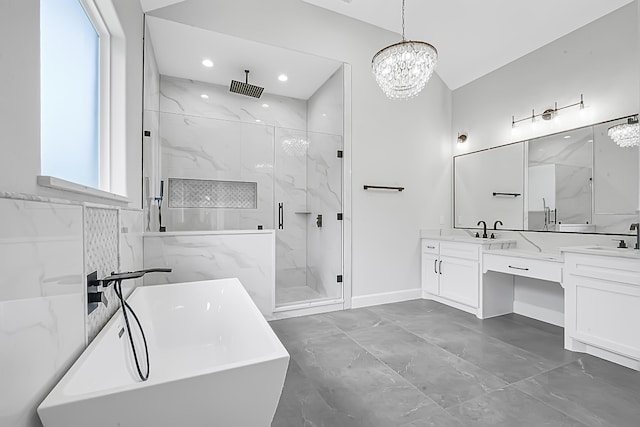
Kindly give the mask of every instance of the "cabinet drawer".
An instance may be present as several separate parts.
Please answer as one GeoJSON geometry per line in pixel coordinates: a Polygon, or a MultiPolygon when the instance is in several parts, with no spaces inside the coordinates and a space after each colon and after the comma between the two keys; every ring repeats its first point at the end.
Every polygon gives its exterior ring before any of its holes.
{"type": "Polygon", "coordinates": [[[622,258],[581,254],[565,253],[566,273],[575,276],[606,280],[631,285],[640,286],[640,262],[635,259],[622,258]]]}
{"type": "Polygon", "coordinates": [[[441,242],[440,247],[440,255],[444,257],[450,257],[466,259],[475,261],[479,260],[480,247],[474,244],[456,243],[452,242],[441,242]]]}
{"type": "Polygon", "coordinates": [[[429,254],[433,254],[438,255],[440,242],[438,241],[428,240],[422,239],[422,253],[429,254]]]}
{"type": "Polygon", "coordinates": [[[488,271],[488,270],[549,281],[556,282],[561,282],[562,278],[562,263],[550,261],[492,254],[485,254],[483,257],[483,270],[488,271]]]}

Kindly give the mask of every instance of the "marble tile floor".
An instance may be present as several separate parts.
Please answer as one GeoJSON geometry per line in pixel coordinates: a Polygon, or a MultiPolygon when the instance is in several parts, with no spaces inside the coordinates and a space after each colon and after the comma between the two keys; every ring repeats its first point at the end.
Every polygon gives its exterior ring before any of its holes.
{"type": "Polygon", "coordinates": [[[503,426],[508,427],[549,426],[640,427],[640,373],[591,356],[563,350],[563,329],[514,314],[484,320],[433,301],[415,300],[360,309],[274,321],[270,324],[291,355],[286,381],[272,427],[420,427],[503,426]]]}
{"type": "Polygon", "coordinates": [[[276,289],[276,305],[279,306],[298,303],[301,302],[326,298],[316,290],[306,285],[300,285],[298,286],[294,286],[280,287],[276,289]]]}

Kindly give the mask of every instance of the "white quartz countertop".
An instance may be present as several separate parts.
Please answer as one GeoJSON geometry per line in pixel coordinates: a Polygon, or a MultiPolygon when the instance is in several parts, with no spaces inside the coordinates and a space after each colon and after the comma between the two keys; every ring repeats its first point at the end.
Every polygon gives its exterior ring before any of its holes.
{"type": "Polygon", "coordinates": [[[559,249],[563,252],[576,253],[604,256],[628,258],[640,260],[640,250],[628,248],[625,249],[605,246],[591,245],[593,246],[587,246],[565,247],[559,249]]]}
{"type": "Polygon", "coordinates": [[[438,236],[430,235],[424,232],[421,232],[421,238],[423,239],[445,241],[449,241],[465,243],[484,244],[482,245],[491,244],[515,244],[517,240],[511,239],[502,239],[476,238],[468,236],[438,236]]]}
{"type": "Polygon", "coordinates": [[[562,263],[563,262],[563,258],[561,253],[546,252],[537,252],[520,249],[512,248],[514,249],[490,249],[484,250],[483,254],[491,254],[507,256],[530,259],[534,259],[550,261],[562,263]]]}

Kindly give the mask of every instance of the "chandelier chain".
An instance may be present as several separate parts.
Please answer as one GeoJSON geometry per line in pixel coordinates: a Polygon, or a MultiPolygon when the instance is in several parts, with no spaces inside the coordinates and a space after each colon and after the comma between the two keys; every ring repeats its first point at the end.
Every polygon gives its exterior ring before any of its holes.
{"type": "Polygon", "coordinates": [[[402,0],[402,40],[404,41],[406,40],[405,35],[405,0],[402,0]]]}

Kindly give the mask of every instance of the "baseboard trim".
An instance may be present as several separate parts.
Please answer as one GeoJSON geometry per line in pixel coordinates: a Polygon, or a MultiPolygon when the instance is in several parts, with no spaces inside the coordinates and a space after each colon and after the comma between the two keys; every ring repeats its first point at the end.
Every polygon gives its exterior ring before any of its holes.
{"type": "Polygon", "coordinates": [[[564,313],[525,303],[516,300],[513,304],[513,312],[518,314],[558,326],[564,327],[564,313]]]}
{"type": "Polygon", "coordinates": [[[357,308],[368,307],[383,304],[392,303],[423,298],[422,297],[422,288],[418,288],[414,289],[404,290],[360,296],[352,296],[352,308],[357,308]]]}

